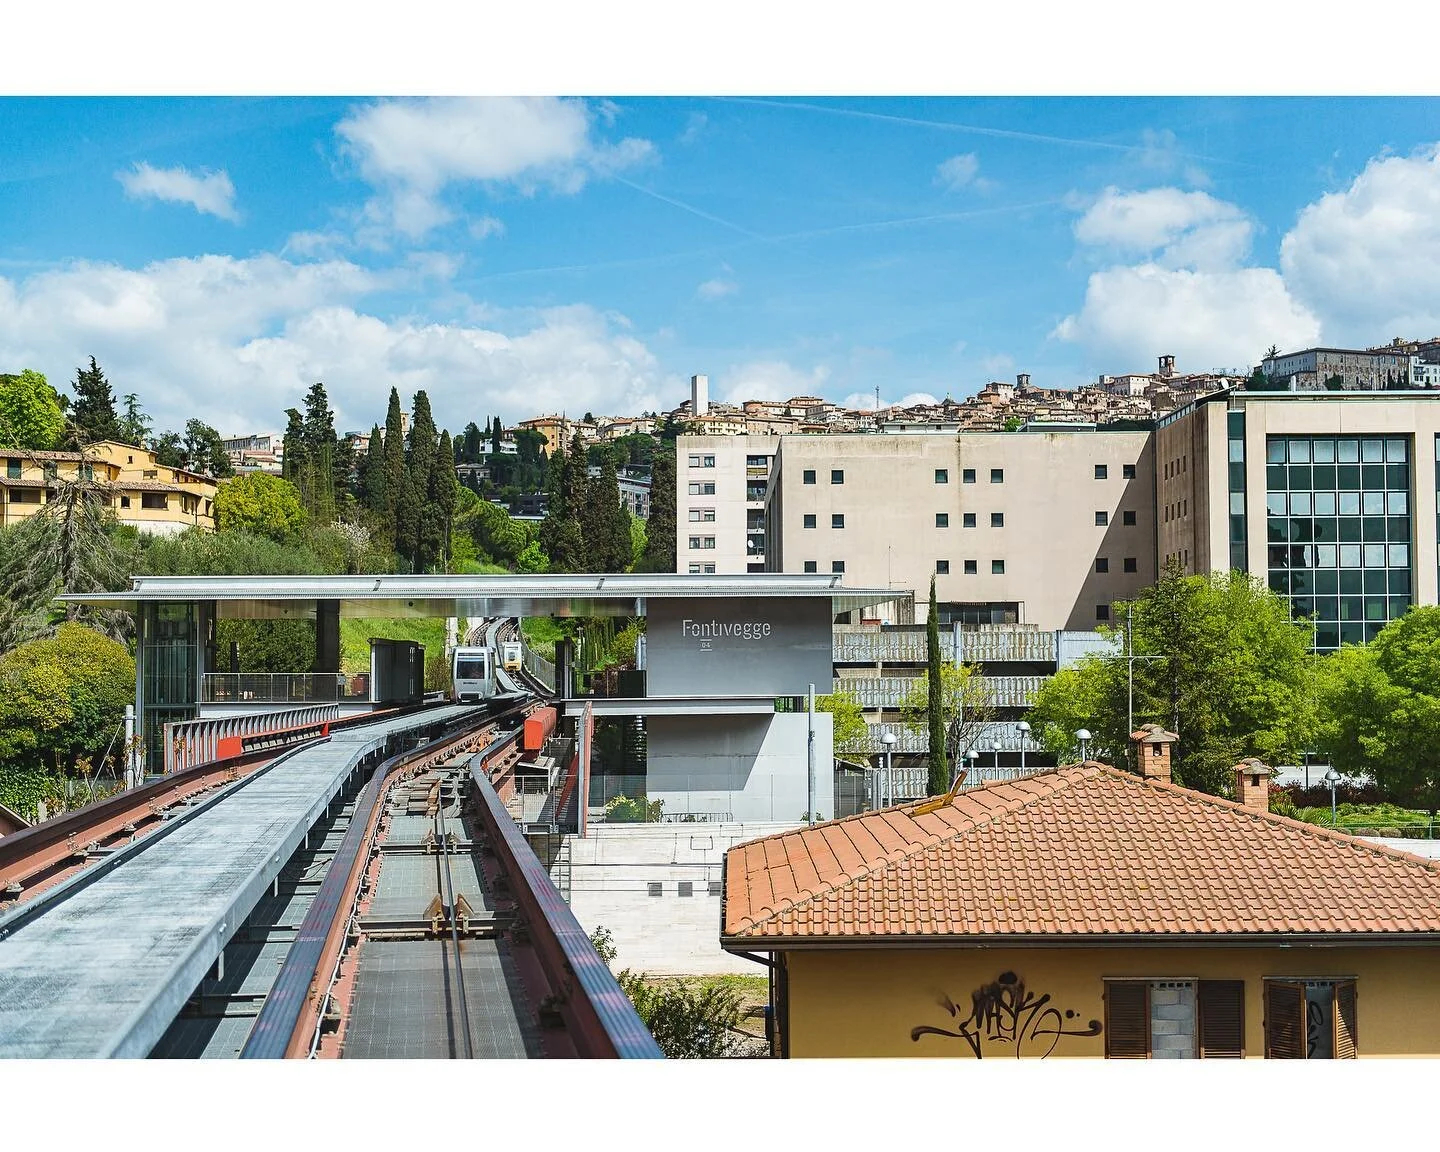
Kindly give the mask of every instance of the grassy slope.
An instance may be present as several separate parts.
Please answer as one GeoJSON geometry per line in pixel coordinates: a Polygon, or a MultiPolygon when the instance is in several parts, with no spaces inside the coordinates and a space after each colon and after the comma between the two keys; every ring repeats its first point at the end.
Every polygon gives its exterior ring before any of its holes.
{"type": "Polygon", "coordinates": [[[443,660],[445,640],[445,622],[444,618],[428,619],[360,619],[341,619],[341,660],[343,672],[348,676],[370,671],[369,638],[374,637],[401,640],[412,640],[425,646],[427,663],[438,654],[443,660]]]}
{"type": "Polygon", "coordinates": [[[569,634],[561,620],[550,617],[532,617],[522,619],[522,629],[531,650],[546,660],[553,662],[555,641],[569,634]]]}

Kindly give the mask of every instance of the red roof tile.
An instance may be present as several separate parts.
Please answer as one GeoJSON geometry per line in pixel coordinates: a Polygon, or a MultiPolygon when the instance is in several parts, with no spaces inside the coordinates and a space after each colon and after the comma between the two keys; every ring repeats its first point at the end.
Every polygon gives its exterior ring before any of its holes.
{"type": "Polygon", "coordinates": [[[738,845],[726,854],[722,937],[752,948],[757,940],[915,936],[1182,934],[1231,936],[1261,933],[1440,933],[1440,863],[1095,763],[1089,763],[961,793],[933,813],[898,806],[738,845]]]}

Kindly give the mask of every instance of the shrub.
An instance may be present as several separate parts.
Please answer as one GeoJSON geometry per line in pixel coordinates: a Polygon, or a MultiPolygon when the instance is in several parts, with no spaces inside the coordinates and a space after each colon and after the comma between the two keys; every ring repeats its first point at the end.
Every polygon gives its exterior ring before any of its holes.
{"type": "Polygon", "coordinates": [[[1268,795],[1268,807],[1270,812],[1286,817],[1295,818],[1297,809],[1290,790],[1282,787],[1270,787],[1268,795]]]}

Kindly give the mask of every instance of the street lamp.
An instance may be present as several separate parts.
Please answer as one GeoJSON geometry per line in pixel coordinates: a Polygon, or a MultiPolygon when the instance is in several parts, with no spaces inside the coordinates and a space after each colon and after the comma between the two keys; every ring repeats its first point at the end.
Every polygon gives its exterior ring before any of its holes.
{"type": "Polygon", "coordinates": [[[1337,825],[1336,795],[1336,786],[1342,778],[1331,766],[1321,780],[1329,787],[1331,795],[1332,817],[1332,829],[1337,825]]]}
{"type": "Polygon", "coordinates": [[[1017,722],[1016,729],[1019,735],[1020,757],[1020,771],[1023,776],[1025,769],[1025,745],[1032,727],[1024,720],[1017,722]]]}
{"type": "Polygon", "coordinates": [[[880,739],[884,749],[884,786],[880,791],[880,807],[884,806],[886,790],[890,793],[890,798],[893,803],[893,780],[891,776],[891,758],[893,747],[897,741],[896,736],[887,729],[882,732],[880,739]]]}
{"type": "Polygon", "coordinates": [[[966,777],[973,780],[975,768],[979,757],[979,753],[976,749],[972,748],[964,754],[964,758],[969,760],[969,771],[966,777]]]}
{"type": "Polygon", "coordinates": [[[992,749],[994,753],[994,764],[996,779],[999,780],[999,757],[1002,746],[1002,742],[997,735],[992,741],[992,749]]]}
{"type": "Polygon", "coordinates": [[[1074,733],[1079,743],[1080,755],[1080,760],[1083,764],[1087,758],[1087,746],[1092,737],[1089,730],[1082,728],[1074,733]]]}

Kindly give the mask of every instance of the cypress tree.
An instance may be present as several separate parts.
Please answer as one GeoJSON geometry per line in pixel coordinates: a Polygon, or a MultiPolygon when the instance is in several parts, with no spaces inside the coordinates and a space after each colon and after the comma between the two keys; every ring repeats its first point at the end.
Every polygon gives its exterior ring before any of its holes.
{"type": "Polygon", "coordinates": [[[603,456],[600,479],[593,485],[592,502],[597,506],[600,523],[597,547],[591,551],[601,571],[618,573],[626,570],[632,558],[629,515],[620,498],[617,470],[613,452],[606,452],[603,456]]]}
{"type": "Polygon", "coordinates": [[[659,445],[653,457],[649,515],[646,526],[646,548],[641,565],[646,572],[671,573],[676,571],[676,461],[674,440],[659,445]]]}
{"type": "Polygon", "coordinates": [[[472,420],[466,426],[463,432],[462,446],[457,453],[462,463],[476,463],[480,460],[481,430],[472,420]]]}
{"type": "Polygon", "coordinates": [[[598,570],[600,562],[596,552],[603,536],[603,523],[594,488],[588,474],[588,455],[577,432],[573,437],[569,456],[567,504],[567,521],[576,527],[581,544],[581,550],[574,571],[586,572],[598,570]]]}
{"type": "Polygon", "coordinates": [[[932,573],[930,585],[929,611],[927,622],[927,705],[929,736],[929,757],[928,790],[930,795],[941,795],[949,792],[950,782],[946,753],[946,733],[941,666],[941,654],[935,580],[932,573]]]}
{"type": "Polygon", "coordinates": [[[402,539],[400,515],[397,508],[397,550],[411,558],[413,572],[422,572],[433,563],[436,546],[435,512],[430,503],[431,476],[438,450],[437,435],[427,395],[422,389],[413,398],[411,425],[405,461],[405,513],[403,521],[404,534],[402,539]]]}
{"type": "Polygon", "coordinates": [[[452,441],[448,431],[442,431],[433,463],[430,477],[425,522],[425,534],[428,562],[443,567],[449,554],[450,537],[459,486],[455,466],[452,441]]]}
{"type": "Polygon", "coordinates": [[[405,467],[405,449],[402,412],[397,389],[392,387],[388,405],[384,439],[385,485],[385,525],[394,543],[394,551],[400,553],[397,519],[397,507],[401,496],[405,467]]]}
{"type": "Polygon", "coordinates": [[[303,422],[300,412],[295,408],[286,409],[287,425],[284,435],[282,453],[282,478],[299,486],[309,458],[305,442],[303,422]]]}
{"type": "Polygon", "coordinates": [[[387,491],[384,442],[380,427],[376,423],[370,434],[368,451],[360,467],[360,497],[363,507],[373,513],[383,517],[387,507],[386,495],[387,491]]]}
{"type": "Polygon", "coordinates": [[[75,431],[71,438],[74,443],[119,439],[120,431],[112,389],[92,355],[89,369],[77,368],[77,376],[72,385],[76,397],[69,407],[69,416],[75,431]]]}

